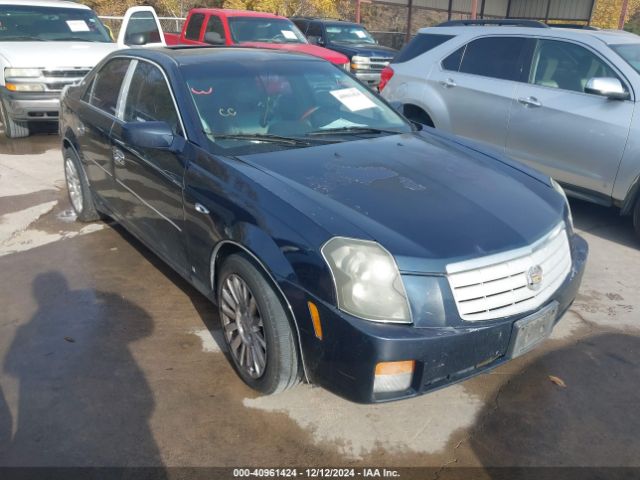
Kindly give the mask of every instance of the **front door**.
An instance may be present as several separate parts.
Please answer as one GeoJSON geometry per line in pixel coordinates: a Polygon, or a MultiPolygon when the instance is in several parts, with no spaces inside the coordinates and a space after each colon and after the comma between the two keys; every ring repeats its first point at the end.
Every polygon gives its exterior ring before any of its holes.
{"type": "Polygon", "coordinates": [[[186,160],[182,154],[160,149],[140,148],[125,143],[122,136],[123,124],[131,122],[159,121],[168,123],[176,135],[185,135],[166,77],[157,65],[138,59],[129,84],[125,86],[127,93],[121,112],[121,118],[116,121],[112,130],[113,148],[119,158],[115,163],[115,175],[123,200],[120,206],[121,214],[136,232],[163,257],[181,271],[186,271],[186,251],[184,241],[183,182],[186,160]]]}
{"type": "Polygon", "coordinates": [[[609,197],[628,137],[634,105],[633,101],[610,100],[602,96],[585,93],[584,88],[589,79],[596,77],[616,77],[625,85],[623,77],[601,57],[584,46],[567,41],[539,39],[534,53],[528,83],[523,83],[518,87],[511,114],[507,144],[507,154],[546,173],[562,183],[576,187],[576,194],[585,189],[609,197]]]}

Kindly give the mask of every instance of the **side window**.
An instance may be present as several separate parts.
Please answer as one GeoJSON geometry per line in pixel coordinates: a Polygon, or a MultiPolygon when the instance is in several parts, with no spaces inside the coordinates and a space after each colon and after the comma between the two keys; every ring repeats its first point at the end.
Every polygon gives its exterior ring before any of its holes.
{"type": "Polygon", "coordinates": [[[318,39],[322,39],[322,27],[320,23],[316,22],[310,23],[306,32],[306,35],[309,41],[314,44],[318,43],[318,39]]]}
{"type": "Polygon", "coordinates": [[[199,40],[200,32],[205,18],[204,14],[193,14],[190,18],[187,26],[185,34],[185,38],[192,40],[199,40]]]}
{"type": "Polygon", "coordinates": [[[130,60],[123,58],[116,58],[105,64],[95,77],[89,100],[90,104],[110,114],[115,116],[118,98],[122,83],[127,70],[129,66],[130,60]]]}
{"type": "Polygon", "coordinates": [[[142,45],[150,43],[161,43],[162,39],[153,13],[148,11],[141,11],[132,14],[128,24],[124,39],[124,43],[127,45],[142,45]]]}
{"type": "Polygon", "coordinates": [[[593,77],[607,77],[620,78],[617,74],[601,59],[587,49],[572,43],[553,40],[539,40],[533,58],[529,82],[537,85],[579,92],[583,92],[587,82],[593,77]]]}
{"type": "Polygon", "coordinates": [[[164,121],[169,124],[174,132],[180,134],[178,118],[169,88],[163,74],[156,66],[140,60],[132,77],[124,112],[124,122],[164,121]]]}
{"type": "Polygon", "coordinates": [[[394,59],[393,63],[401,63],[412,59],[436,47],[453,38],[453,35],[425,34],[419,34],[405,46],[394,59]]]}
{"type": "Polygon", "coordinates": [[[466,47],[467,46],[463,46],[447,57],[442,61],[442,68],[446,70],[453,71],[459,71],[460,66],[466,47]]]}
{"type": "Polygon", "coordinates": [[[486,37],[475,40],[468,44],[462,58],[459,71],[465,73],[500,79],[518,81],[522,80],[523,64],[522,56],[528,39],[520,37],[486,37]]]}
{"type": "Polygon", "coordinates": [[[205,36],[205,42],[210,43],[216,45],[225,44],[225,34],[223,25],[221,20],[217,15],[212,15],[209,19],[206,27],[205,36]]]}
{"type": "Polygon", "coordinates": [[[297,19],[295,21],[294,19],[294,24],[298,27],[303,34],[306,34],[306,31],[308,27],[309,23],[307,20],[297,19]]]}

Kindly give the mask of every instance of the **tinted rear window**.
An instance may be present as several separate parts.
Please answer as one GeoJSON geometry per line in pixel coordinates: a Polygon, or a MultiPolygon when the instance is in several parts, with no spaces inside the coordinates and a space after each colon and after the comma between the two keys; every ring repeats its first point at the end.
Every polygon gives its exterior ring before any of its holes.
{"type": "Polygon", "coordinates": [[[489,37],[478,39],[468,44],[462,58],[459,71],[482,76],[515,81],[521,80],[523,67],[522,56],[527,42],[527,38],[515,37],[489,37]]]}
{"type": "Polygon", "coordinates": [[[399,63],[408,61],[438,46],[455,37],[451,35],[429,34],[419,34],[405,46],[394,59],[393,63],[399,63]]]}

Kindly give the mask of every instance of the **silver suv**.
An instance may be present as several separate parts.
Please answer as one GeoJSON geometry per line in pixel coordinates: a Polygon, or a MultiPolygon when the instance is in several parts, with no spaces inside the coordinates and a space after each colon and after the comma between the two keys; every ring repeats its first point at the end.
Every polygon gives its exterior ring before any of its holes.
{"type": "Polygon", "coordinates": [[[458,21],[423,29],[398,55],[382,76],[381,92],[388,101],[402,104],[405,115],[415,121],[460,135],[501,150],[506,154],[546,173],[562,184],[570,195],[605,205],[616,205],[624,215],[632,214],[636,231],[640,236],[640,107],[636,106],[640,99],[640,37],[626,32],[552,27],[532,21],[458,21]]]}

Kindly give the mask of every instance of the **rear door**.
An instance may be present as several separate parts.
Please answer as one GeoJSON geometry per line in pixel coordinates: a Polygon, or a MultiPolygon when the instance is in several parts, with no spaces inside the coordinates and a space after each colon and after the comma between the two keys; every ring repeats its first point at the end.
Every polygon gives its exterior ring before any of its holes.
{"type": "Polygon", "coordinates": [[[528,83],[519,84],[511,115],[507,146],[508,154],[546,173],[563,183],[607,196],[611,195],[614,180],[625,148],[634,107],[634,101],[609,100],[605,97],[585,93],[584,88],[588,80],[595,77],[617,77],[630,92],[627,81],[607,60],[585,45],[563,40],[549,39],[539,39],[533,56],[528,83]]]}
{"type": "Polygon", "coordinates": [[[433,69],[429,79],[442,98],[449,116],[449,124],[453,133],[499,148],[505,149],[509,111],[517,86],[524,77],[524,69],[526,58],[531,52],[533,41],[525,37],[509,36],[492,36],[478,38],[463,46],[445,58],[439,67],[433,69]]]}
{"type": "Polygon", "coordinates": [[[186,254],[182,231],[184,223],[183,204],[183,182],[186,160],[183,154],[161,149],[139,148],[125,144],[122,137],[123,124],[130,122],[162,121],[170,125],[175,135],[184,136],[184,130],[170,86],[164,73],[158,65],[141,59],[136,59],[130,80],[124,87],[122,105],[112,131],[112,139],[115,156],[115,177],[123,200],[119,207],[122,215],[133,229],[163,257],[181,271],[186,272],[186,254]]]}
{"type": "Polygon", "coordinates": [[[184,44],[201,45],[201,35],[204,24],[205,18],[205,13],[191,13],[188,18],[185,28],[183,30],[183,36],[182,40],[184,44]]]}
{"type": "Polygon", "coordinates": [[[78,108],[78,115],[80,122],[80,128],[78,139],[81,155],[85,162],[85,170],[94,191],[110,204],[114,199],[114,188],[112,154],[109,136],[114,122],[122,84],[130,64],[130,58],[114,58],[103,65],[93,78],[78,108]]]}

